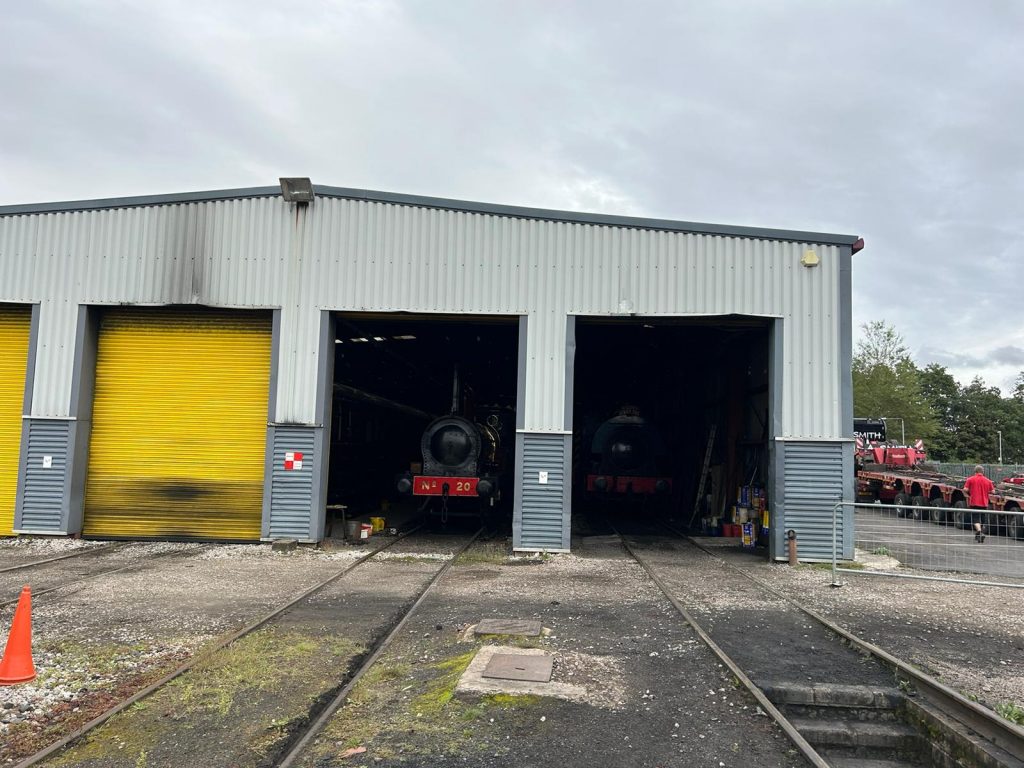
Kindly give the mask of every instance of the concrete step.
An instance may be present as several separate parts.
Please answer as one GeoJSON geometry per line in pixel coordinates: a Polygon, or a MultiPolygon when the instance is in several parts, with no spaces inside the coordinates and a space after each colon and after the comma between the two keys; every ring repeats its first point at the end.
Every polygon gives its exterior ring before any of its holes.
{"type": "Polygon", "coordinates": [[[860,757],[837,757],[827,756],[827,761],[832,768],[906,768],[907,764],[906,762],[883,759],[867,759],[860,757]]]}
{"type": "Polygon", "coordinates": [[[790,722],[813,746],[882,749],[887,749],[896,752],[916,752],[920,745],[920,734],[911,726],[895,723],[869,722],[838,720],[825,720],[814,718],[791,718],[790,722]]]}
{"type": "Polygon", "coordinates": [[[903,696],[897,689],[834,684],[823,684],[809,685],[789,683],[776,683],[765,687],[766,694],[788,717],[821,718],[868,721],[896,721],[901,719],[904,702],[903,696]]]}
{"type": "Polygon", "coordinates": [[[841,708],[816,705],[797,705],[783,704],[778,706],[788,719],[800,718],[804,719],[835,720],[870,722],[896,722],[903,721],[901,709],[863,707],[845,707],[841,708]]]}
{"type": "Polygon", "coordinates": [[[893,709],[902,706],[903,694],[894,688],[890,688],[822,683],[811,685],[781,682],[761,686],[765,693],[771,701],[777,705],[792,705],[849,708],[893,709]]]}

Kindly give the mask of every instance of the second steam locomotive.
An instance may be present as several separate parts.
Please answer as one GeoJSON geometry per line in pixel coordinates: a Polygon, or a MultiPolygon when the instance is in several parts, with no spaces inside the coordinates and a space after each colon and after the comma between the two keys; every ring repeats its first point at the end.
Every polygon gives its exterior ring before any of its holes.
{"type": "Polygon", "coordinates": [[[589,450],[590,463],[585,479],[585,490],[588,498],[604,500],[625,499],[632,497],[668,497],[672,492],[673,480],[665,471],[667,452],[658,429],[644,418],[635,407],[626,406],[619,409],[615,416],[605,421],[594,433],[589,450]]]}

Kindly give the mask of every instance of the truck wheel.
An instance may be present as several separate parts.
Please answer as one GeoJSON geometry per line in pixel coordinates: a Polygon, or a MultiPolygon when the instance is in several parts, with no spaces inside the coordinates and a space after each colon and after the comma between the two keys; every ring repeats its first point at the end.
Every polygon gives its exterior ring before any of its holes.
{"type": "Polygon", "coordinates": [[[966,502],[959,500],[952,505],[955,509],[953,514],[954,524],[957,528],[964,529],[971,528],[970,515],[966,508],[966,502]]]}
{"type": "Polygon", "coordinates": [[[947,524],[947,512],[941,509],[945,504],[944,500],[941,497],[931,500],[930,504],[932,508],[930,511],[930,518],[933,523],[940,524],[947,524]]]}
{"type": "Polygon", "coordinates": [[[910,499],[909,495],[906,493],[901,491],[894,496],[893,503],[896,508],[896,517],[907,517],[910,511],[909,509],[910,499]]]}
{"type": "MultiPolygon", "coordinates": [[[[1011,539],[1018,539],[1024,537],[1024,519],[1018,514],[1006,514],[1003,518],[1006,536],[1011,539]]],[[[1016,508],[1009,508],[1005,511],[1018,513],[1021,511],[1016,508]]]]}
{"type": "Polygon", "coordinates": [[[913,519],[918,520],[925,519],[927,515],[927,512],[924,508],[928,506],[928,500],[922,495],[914,495],[911,500],[912,509],[910,511],[910,515],[913,519]]]}

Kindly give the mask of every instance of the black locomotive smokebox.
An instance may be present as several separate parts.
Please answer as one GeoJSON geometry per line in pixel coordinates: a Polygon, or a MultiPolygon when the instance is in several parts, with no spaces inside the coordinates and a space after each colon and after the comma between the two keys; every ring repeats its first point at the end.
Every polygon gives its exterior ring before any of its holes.
{"type": "Polygon", "coordinates": [[[612,463],[617,467],[623,470],[632,470],[644,465],[650,457],[649,443],[648,436],[642,428],[636,427],[620,427],[609,437],[609,452],[612,463]]]}
{"type": "Polygon", "coordinates": [[[481,447],[481,440],[478,427],[470,420],[457,416],[448,416],[437,419],[428,426],[422,435],[421,446],[425,474],[435,474],[448,475],[455,472],[475,474],[481,447]]]}
{"type": "Polygon", "coordinates": [[[474,445],[469,435],[461,425],[448,424],[435,431],[431,438],[430,443],[431,452],[436,461],[447,466],[458,466],[464,464],[470,456],[474,445]]]}

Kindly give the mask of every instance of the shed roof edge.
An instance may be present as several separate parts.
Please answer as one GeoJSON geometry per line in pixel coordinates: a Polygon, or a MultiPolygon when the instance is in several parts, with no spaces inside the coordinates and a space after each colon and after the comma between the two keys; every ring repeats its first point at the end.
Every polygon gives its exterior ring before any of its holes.
{"type": "MultiPolygon", "coordinates": [[[[647,229],[686,233],[811,243],[852,247],[860,237],[852,235],[733,225],[727,225],[537,208],[321,185],[314,185],[315,194],[320,196],[520,218],[636,229],[647,229]]],[[[85,211],[280,196],[280,186],[268,186],[87,200],[37,203],[0,206],[0,217],[85,211]]]]}

